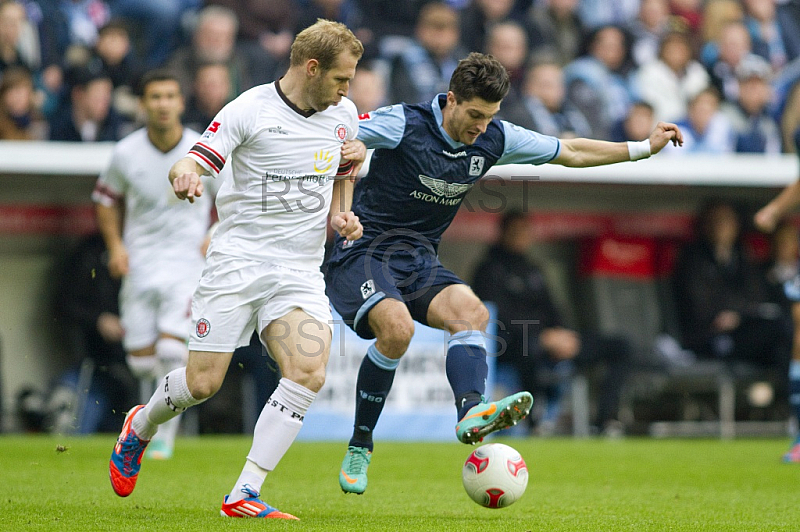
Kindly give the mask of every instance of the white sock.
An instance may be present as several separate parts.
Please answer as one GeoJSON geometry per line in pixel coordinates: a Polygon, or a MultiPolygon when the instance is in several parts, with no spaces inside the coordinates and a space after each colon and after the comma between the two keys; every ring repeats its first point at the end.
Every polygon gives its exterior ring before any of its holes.
{"type": "Polygon", "coordinates": [[[266,477],[269,472],[248,459],[245,464],[243,469],[227,500],[228,504],[242,500],[251,495],[244,490],[248,487],[255,491],[260,493],[261,487],[266,477]]]}
{"type": "Polygon", "coordinates": [[[304,416],[315,398],[316,393],[286,378],[282,378],[277,388],[266,404],[259,417],[255,427],[253,443],[247,457],[247,462],[229,497],[228,502],[240,501],[247,496],[242,490],[247,483],[251,489],[259,492],[267,473],[273,470],[294,441],[302,426],[304,416]]]}
{"type": "Polygon", "coordinates": [[[174,418],[191,406],[198,404],[204,401],[195,399],[191,394],[186,383],[186,368],[182,367],[167,374],[160,382],[146,406],[137,413],[132,421],[132,426],[137,435],[144,440],[150,440],[158,430],[158,426],[174,418]]]}
{"type": "MultiPolygon", "coordinates": [[[[188,348],[184,342],[174,338],[160,338],[155,345],[158,370],[160,375],[165,375],[186,365],[188,357],[188,348]]],[[[151,442],[160,442],[166,449],[170,450],[174,447],[174,443],[179,429],[181,416],[178,416],[164,423],[158,427],[158,432],[152,437],[151,442]]]]}

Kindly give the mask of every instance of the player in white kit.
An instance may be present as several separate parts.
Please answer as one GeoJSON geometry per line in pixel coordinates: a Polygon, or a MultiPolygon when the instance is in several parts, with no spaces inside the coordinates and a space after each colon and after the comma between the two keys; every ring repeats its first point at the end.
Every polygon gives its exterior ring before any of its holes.
{"type": "MultiPolygon", "coordinates": [[[[165,373],[185,365],[188,352],[186,341],[191,327],[190,314],[191,297],[204,265],[201,249],[209,226],[212,204],[211,193],[199,199],[199,208],[193,208],[177,199],[165,178],[171,168],[197,141],[199,134],[182,126],[180,119],[185,104],[177,78],[162,69],[148,72],[142,81],[141,105],[146,115],[146,125],[120,141],[115,147],[110,164],[98,180],[92,196],[95,202],[98,225],[108,249],[110,274],[123,279],[120,295],[121,322],[125,332],[123,342],[129,367],[150,395],[156,379],[165,373]]],[[[162,459],[171,457],[179,419],[176,418],[164,427],[148,451],[149,456],[162,459]]]]}
{"type": "Polygon", "coordinates": [[[217,176],[224,166],[231,169],[216,198],[220,222],[208,250],[207,263],[192,301],[193,327],[188,365],[168,373],[148,403],[130,410],[110,461],[110,478],[116,494],[126,497],[135,488],[142,453],[159,425],[212,396],[220,388],[235,347],[247,344],[254,326],[284,376],[260,414],[245,465],[230,494],[223,497],[222,516],[297,519],[266,504],[260,497],[262,484],[294,441],[306,412],[324,382],[331,337],[331,317],[320,267],[323,257],[327,223],[350,241],[361,237],[362,227],[350,209],[353,183],[344,177],[357,171],[348,159],[363,160],[363,148],[347,143],[358,134],[356,106],[345,96],[364,47],[343,24],[321,20],[298,34],[292,46],[289,70],[281,80],[248,90],[220,111],[187,156],[174,165],[169,174],[176,196],[194,203],[207,195],[199,174],[217,176]]]}

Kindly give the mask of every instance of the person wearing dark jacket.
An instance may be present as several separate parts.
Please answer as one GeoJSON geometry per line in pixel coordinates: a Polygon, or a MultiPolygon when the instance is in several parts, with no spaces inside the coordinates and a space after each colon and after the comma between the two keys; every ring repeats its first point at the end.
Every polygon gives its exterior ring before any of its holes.
{"type": "Polygon", "coordinates": [[[488,251],[476,270],[472,287],[480,299],[494,302],[497,308],[498,332],[501,348],[497,361],[498,366],[516,374],[523,390],[544,390],[548,403],[542,422],[542,429],[555,422],[559,412],[558,403],[576,367],[587,366],[602,363],[607,367],[599,390],[596,424],[598,429],[610,434],[618,432],[623,428],[617,419],[620,396],[630,365],[631,349],[629,342],[621,337],[609,337],[591,333],[581,333],[566,326],[550,292],[544,272],[526,256],[532,240],[530,220],[522,213],[512,211],[504,215],[498,241],[488,251]]]}
{"type": "Polygon", "coordinates": [[[698,238],[681,250],[675,272],[675,294],[684,347],[692,350],[701,358],[749,362],[772,368],[788,365],[791,334],[782,323],[780,306],[770,301],[765,279],[746,254],[742,243],[740,218],[734,206],[723,200],[711,200],[701,207],[698,218],[698,238]]]}
{"type": "Polygon", "coordinates": [[[112,278],[107,268],[107,251],[100,233],[92,233],[79,242],[69,256],[61,273],[56,300],[56,312],[66,338],[72,362],[77,363],[87,357],[95,364],[94,380],[103,399],[102,407],[103,411],[96,427],[81,427],[81,429],[103,432],[115,431],[129,405],[137,398],[138,385],[127,366],[121,341],[124,331],[119,318],[118,297],[120,281],[112,278]]]}

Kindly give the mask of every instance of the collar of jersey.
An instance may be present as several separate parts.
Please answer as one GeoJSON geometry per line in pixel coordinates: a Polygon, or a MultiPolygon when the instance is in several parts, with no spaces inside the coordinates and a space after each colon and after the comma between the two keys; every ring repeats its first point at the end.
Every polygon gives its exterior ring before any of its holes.
{"type": "Polygon", "coordinates": [[[464,144],[453,140],[447,133],[443,127],[443,114],[439,103],[441,98],[445,98],[446,102],[446,93],[440,93],[435,96],[431,105],[435,118],[436,122],[441,133],[444,138],[453,149],[455,149],[464,146],[464,144]]]}

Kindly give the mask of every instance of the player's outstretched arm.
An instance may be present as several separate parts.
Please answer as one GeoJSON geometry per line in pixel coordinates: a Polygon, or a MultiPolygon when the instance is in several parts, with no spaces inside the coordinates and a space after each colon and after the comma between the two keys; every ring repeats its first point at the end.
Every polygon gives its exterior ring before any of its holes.
{"type": "Polygon", "coordinates": [[[182,200],[187,198],[190,203],[194,203],[194,198],[202,196],[204,189],[200,176],[208,173],[204,168],[193,159],[189,157],[184,157],[175,163],[170,170],[169,175],[169,179],[173,187],[173,191],[178,198],[182,200]]]}
{"type": "Polygon", "coordinates": [[[787,213],[794,208],[800,205],[800,179],[794,183],[786,187],[774,198],[757,212],[754,217],[754,223],[758,229],[768,233],[774,231],[780,219],[787,213]]]}
{"type": "Polygon", "coordinates": [[[550,162],[569,167],[590,167],[638,160],[659,152],[670,142],[677,146],[683,145],[683,137],[681,131],[675,124],[659,122],[647,140],[639,142],[612,142],[581,138],[560,140],[561,148],[559,155],[550,162]]]}

